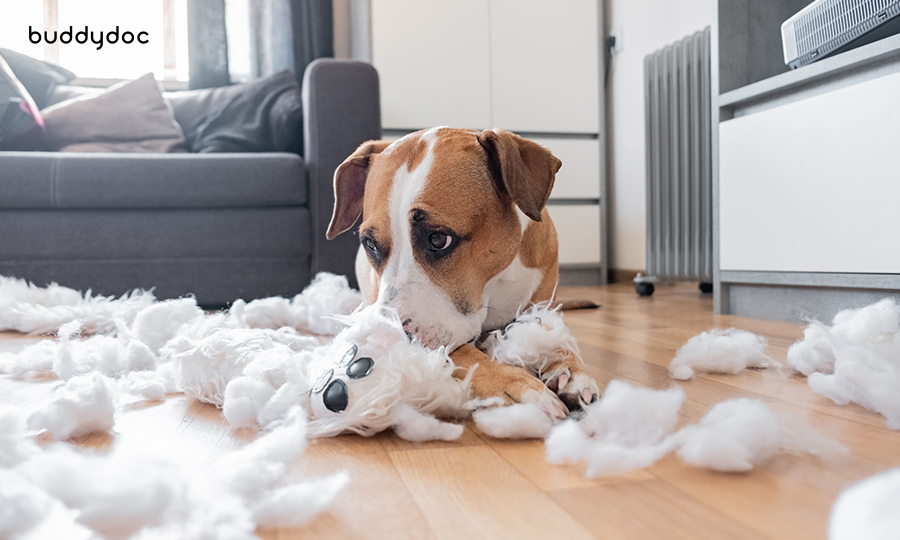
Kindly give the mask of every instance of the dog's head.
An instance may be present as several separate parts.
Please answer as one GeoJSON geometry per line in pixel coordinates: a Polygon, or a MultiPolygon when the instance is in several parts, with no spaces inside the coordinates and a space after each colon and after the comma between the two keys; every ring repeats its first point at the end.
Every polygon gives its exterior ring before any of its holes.
{"type": "Polygon", "coordinates": [[[335,206],[327,237],[331,239],[352,228],[361,215],[360,242],[377,277],[377,297],[366,300],[396,308],[407,331],[417,337],[428,347],[446,346],[451,349],[478,336],[487,314],[483,291],[490,280],[512,264],[518,254],[524,230],[531,220],[541,222],[542,212],[561,164],[546,148],[502,130],[474,131],[444,128],[415,132],[391,144],[381,140],[364,143],[338,167],[334,178],[335,206]]]}

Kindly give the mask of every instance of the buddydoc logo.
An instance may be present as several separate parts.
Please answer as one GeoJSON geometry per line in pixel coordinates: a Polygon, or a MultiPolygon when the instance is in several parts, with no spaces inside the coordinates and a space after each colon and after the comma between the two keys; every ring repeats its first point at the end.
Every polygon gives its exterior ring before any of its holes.
{"type": "Polygon", "coordinates": [[[107,32],[90,30],[88,26],[73,33],[73,27],[69,26],[67,30],[60,31],[44,32],[35,31],[32,26],[28,26],[29,40],[32,44],[39,44],[43,42],[54,44],[58,40],[60,44],[85,44],[89,42],[96,46],[97,51],[102,49],[104,43],[111,45],[119,43],[126,44],[149,44],[149,33],[145,31],[134,32],[130,31],[121,31],[118,25],[115,30],[107,32]]]}

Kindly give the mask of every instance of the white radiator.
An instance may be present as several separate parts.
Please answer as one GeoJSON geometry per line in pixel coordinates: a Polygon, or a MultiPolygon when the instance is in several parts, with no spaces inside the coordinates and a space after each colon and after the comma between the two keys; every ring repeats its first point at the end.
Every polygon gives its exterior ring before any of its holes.
{"type": "Polygon", "coordinates": [[[646,57],[644,61],[645,84],[647,215],[647,273],[651,279],[712,282],[713,267],[712,244],[712,209],[710,69],[710,31],[709,27],[646,57]]]}

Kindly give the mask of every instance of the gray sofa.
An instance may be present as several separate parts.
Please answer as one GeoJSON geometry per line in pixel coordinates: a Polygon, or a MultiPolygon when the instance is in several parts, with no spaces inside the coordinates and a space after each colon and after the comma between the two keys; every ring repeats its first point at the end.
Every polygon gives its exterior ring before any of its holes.
{"type": "Polygon", "coordinates": [[[105,295],[118,295],[135,288],[152,288],[159,299],[194,294],[201,306],[223,306],[240,297],[247,300],[274,295],[295,295],[320,271],[346,274],[353,282],[353,263],[358,242],[352,234],[327,242],[325,234],[333,206],[332,176],[337,166],[361,143],[381,136],[377,72],[367,63],[318,59],[307,68],[303,78],[304,156],[283,153],[233,154],[87,154],[36,152],[0,152],[0,275],[21,277],[40,285],[52,282],[105,295]]]}

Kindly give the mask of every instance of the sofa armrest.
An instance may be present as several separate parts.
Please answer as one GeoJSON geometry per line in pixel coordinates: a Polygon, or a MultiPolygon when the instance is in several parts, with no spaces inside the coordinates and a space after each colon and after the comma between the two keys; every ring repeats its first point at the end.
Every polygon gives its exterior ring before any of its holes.
{"type": "Polygon", "coordinates": [[[307,164],[310,194],[310,208],[313,226],[312,273],[326,271],[345,275],[355,285],[354,262],[359,243],[356,235],[348,232],[331,241],[325,238],[334,204],[333,175],[338,166],[364,141],[381,138],[381,121],[378,74],[373,66],[362,62],[328,59],[319,59],[312,62],[305,71],[302,88],[304,116],[304,157],[307,164]]]}

